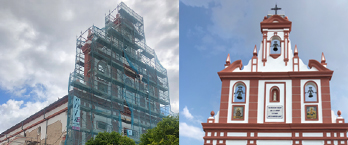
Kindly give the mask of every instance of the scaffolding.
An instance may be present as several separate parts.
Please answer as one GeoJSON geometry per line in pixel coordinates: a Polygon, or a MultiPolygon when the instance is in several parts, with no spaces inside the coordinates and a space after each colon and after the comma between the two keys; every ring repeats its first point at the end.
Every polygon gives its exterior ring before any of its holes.
{"type": "Polygon", "coordinates": [[[154,128],[161,119],[166,116],[171,115],[167,70],[160,63],[153,49],[146,45],[143,18],[121,2],[115,9],[105,16],[105,27],[101,29],[95,26],[92,26],[79,36],[76,41],[76,55],[74,72],[71,73],[69,79],[69,92],[67,134],[65,144],[84,144],[91,138],[101,132],[107,131],[108,132],[115,131],[128,136],[138,143],[140,139],[140,135],[148,129],[154,128]],[[76,97],[80,99],[80,128],[75,130],[72,124],[73,98],[76,97]],[[126,133],[131,130],[132,134],[126,133]]]}

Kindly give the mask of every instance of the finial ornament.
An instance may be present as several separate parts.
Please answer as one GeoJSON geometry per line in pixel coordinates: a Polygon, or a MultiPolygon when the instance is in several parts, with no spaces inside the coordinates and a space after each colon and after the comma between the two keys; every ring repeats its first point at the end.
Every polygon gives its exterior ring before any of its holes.
{"type": "Polygon", "coordinates": [[[322,53],[321,60],[323,64],[324,61],[324,64],[326,60],[323,52],[322,53]]]}
{"type": "Polygon", "coordinates": [[[225,67],[228,67],[230,64],[230,54],[228,54],[226,61],[225,67]]]}
{"type": "Polygon", "coordinates": [[[215,114],[215,112],[213,111],[211,111],[211,116],[212,118],[215,114]]]}
{"type": "Polygon", "coordinates": [[[296,44],[295,47],[294,52],[295,56],[298,55],[298,49],[296,44]]]}
{"type": "Polygon", "coordinates": [[[253,51],[253,55],[256,56],[257,56],[257,49],[256,44],[253,51]]]}
{"type": "Polygon", "coordinates": [[[278,8],[276,3],[275,8],[271,8],[271,10],[275,10],[275,15],[277,15],[277,10],[281,10],[281,8],[278,8]]]}
{"type": "Polygon", "coordinates": [[[337,112],[338,117],[341,117],[341,111],[339,109],[337,112]]]}

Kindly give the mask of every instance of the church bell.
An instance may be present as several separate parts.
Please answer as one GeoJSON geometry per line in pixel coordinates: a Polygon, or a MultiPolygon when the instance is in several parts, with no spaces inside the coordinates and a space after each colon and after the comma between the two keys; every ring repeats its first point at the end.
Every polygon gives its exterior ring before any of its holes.
{"type": "Polygon", "coordinates": [[[239,92],[237,98],[238,99],[242,99],[242,95],[241,92],[239,92]]]}
{"type": "Polygon", "coordinates": [[[277,45],[278,47],[277,41],[274,41],[273,47],[273,51],[278,51],[277,45]]]}

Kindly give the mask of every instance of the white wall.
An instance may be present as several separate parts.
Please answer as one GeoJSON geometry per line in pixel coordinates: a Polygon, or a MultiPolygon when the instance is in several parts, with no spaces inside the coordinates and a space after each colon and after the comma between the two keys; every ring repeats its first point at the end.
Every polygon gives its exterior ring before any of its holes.
{"type": "Polygon", "coordinates": [[[292,123],[292,81],[290,80],[259,80],[258,93],[258,108],[257,119],[257,123],[264,123],[264,117],[266,122],[282,122],[285,120],[281,119],[269,119],[265,118],[267,114],[267,110],[265,110],[266,115],[265,113],[264,115],[264,109],[267,109],[267,105],[271,105],[282,104],[283,106],[283,112],[284,110],[283,117],[285,114],[285,110],[286,112],[286,123],[292,123]],[[264,95],[265,87],[265,83],[268,82],[285,82],[286,92],[286,109],[284,103],[284,96],[283,97],[282,101],[279,103],[269,103],[268,99],[269,95],[270,88],[273,86],[277,86],[281,89],[280,93],[281,95],[280,96],[284,95],[284,90],[284,84],[279,83],[273,84],[267,84],[266,89],[266,100],[265,99],[264,95]],[[266,101],[266,105],[266,106],[264,106],[264,102],[266,101]]]}

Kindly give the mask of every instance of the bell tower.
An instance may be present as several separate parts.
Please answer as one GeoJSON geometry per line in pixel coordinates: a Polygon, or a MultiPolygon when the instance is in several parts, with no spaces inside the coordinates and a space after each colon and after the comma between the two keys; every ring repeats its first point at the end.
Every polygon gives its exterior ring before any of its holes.
{"type": "Polygon", "coordinates": [[[286,67],[290,59],[289,58],[290,49],[289,42],[290,42],[289,38],[289,34],[291,31],[291,26],[292,22],[287,19],[289,18],[284,15],[278,15],[276,10],[280,10],[282,8],[278,8],[276,4],[276,7],[271,10],[275,10],[275,14],[274,15],[270,14],[264,17],[263,21],[260,24],[261,30],[262,36],[263,34],[261,45],[261,58],[263,65],[264,66],[265,66],[268,59],[279,59],[281,58],[284,62],[286,67]]]}

